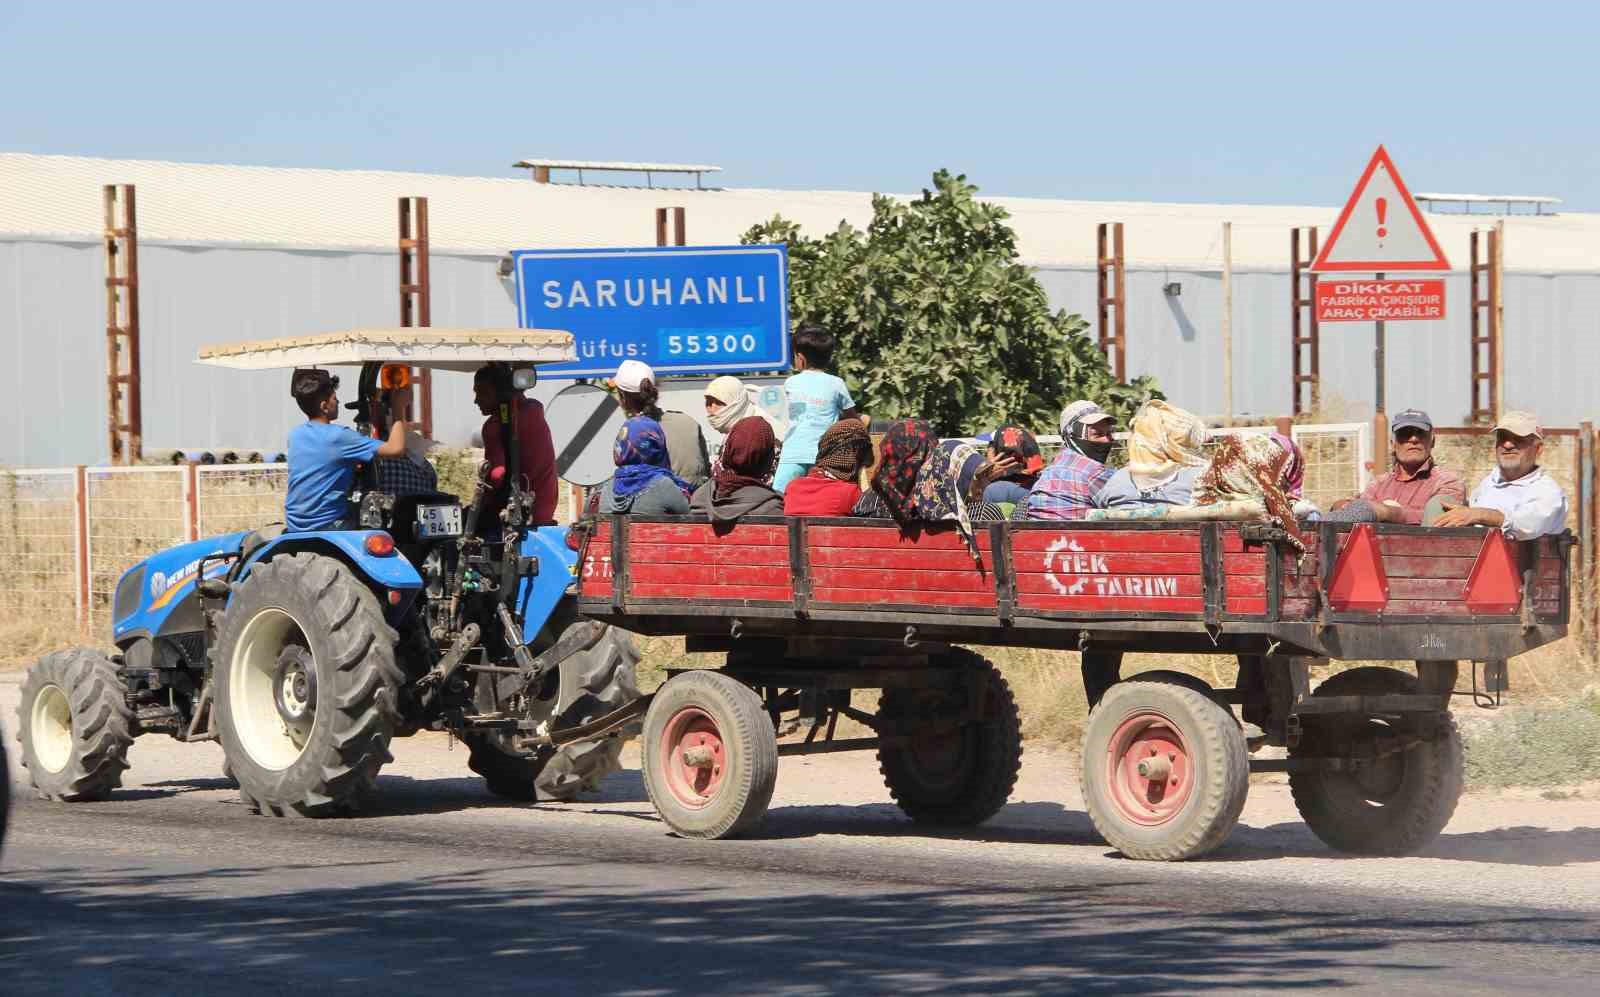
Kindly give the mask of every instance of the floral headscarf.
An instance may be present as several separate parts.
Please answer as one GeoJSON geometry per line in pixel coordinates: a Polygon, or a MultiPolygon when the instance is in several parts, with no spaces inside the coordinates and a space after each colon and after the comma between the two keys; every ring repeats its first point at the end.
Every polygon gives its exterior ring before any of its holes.
{"type": "Polygon", "coordinates": [[[883,437],[879,447],[880,461],[872,480],[872,487],[894,519],[903,524],[915,518],[911,506],[921,468],[940,441],[928,421],[909,419],[896,422],[883,437]]]}
{"type": "Polygon", "coordinates": [[[728,431],[714,477],[713,499],[722,500],[740,488],[750,485],[762,485],[770,482],[775,464],[777,441],[770,424],[763,418],[753,416],[737,421],[728,431]]]}
{"type": "Polygon", "coordinates": [[[1280,433],[1272,433],[1271,438],[1290,454],[1290,461],[1282,476],[1283,491],[1292,498],[1302,497],[1305,468],[1305,461],[1301,450],[1291,437],[1280,433]]]}
{"type": "Polygon", "coordinates": [[[955,522],[975,561],[980,559],[962,480],[971,478],[971,474],[983,461],[982,453],[972,445],[961,441],[946,441],[936,446],[924,462],[917,478],[911,504],[913,519],[925,522],[955,522]]]}
{"type": "Polygon", "coordinates": [[[671,472],[666,438],[662,428],[657,421],[641,415],[626,419],[613,446],[613,457],[617,470],[613,478],[613,492],[619,499],[634,495],[648,487],[657,477],[667,477],[688,496],[691,491],[687,483],[671,472]]]}
{"type": "Polygon", "coordinates": [[[1267,515],[1288,534],[1291,543],[1303,554],[1306,545],[1297,527],[1292,501],[1286,494],[1286,482],[1293,467],[1295,455],[1283,446],[1277,434],[1223,435],[1214,448],[1210,465],[1195,483],[1192,503],[1198,507],[1243,499],[1262,501],[1267,515]]]}

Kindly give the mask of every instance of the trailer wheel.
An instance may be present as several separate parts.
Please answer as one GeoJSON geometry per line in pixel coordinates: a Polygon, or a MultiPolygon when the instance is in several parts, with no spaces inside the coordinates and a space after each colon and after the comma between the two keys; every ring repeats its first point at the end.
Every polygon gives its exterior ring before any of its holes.
{"type": "Polygon", "coordinates": [[[1091,820],[1106,841],[1128,858],[1172,862],[1197,857],[1217,847],[1227,838],[1243,809],[1248,789],[1248,755],[1241,731],[1230,710],[1199,689],[1163,681],[1146,682],[1135,679],[1114,685],[1091,716],[1084,732],[1080,775],[1082,794],[1091,820]]]}
{"type": "Polygon", "coordinates": [[[714,839],[735,836],[754,827],[767,812],[775,785],[778,755],[774,728],[760,698],[752,689],[725,675],[709,671],[689,671],[672,678],[656,692],[646,715],[643,736],[643,774],[648,795],[661,817],[675,832],[686,837],[714,839]]]}
{"type": "Polygon", "coordinates": [[[104,800],[119,786],[128,764],[126,756],[133,740],[133,714],[127,704],[124,685],[114,663],[99,652],[85,647],[47,654],[30,669],[23,683],[17,712],[23,765],[28,769],[32,784],[45,799],[70,802],[104,800]]]}
{"type": "MultiPolygon", "coordinates": [[[[985,702],[983,720],[942,733],[917,737],[903,745],[879,747],[878,756],[881,773],[895,803],[915,822],[938,825],[974,826],[990,818],[1006,804],[1018,776],[1023,750],[1018,707],[1007,681],[987,660],[963,648],[951,653],[967,667],[980,670],[985,702]]],[[[913,733],[918,724],[933,719],[959,723],[967,708],[966,697],[939,690],[884,690],[877,715],[891,729],[913,733]]]]}
{"type": "MultiPolygon", "coordinates": [[[[1463,783],[1463,754],[1459,732],[1449,711],[1440,716],[1434,738],[1372,760],[1352,770],[1291,772],[1289,782],[1295,805],[1312,831],[1331,848],[1350,853],[1389,856],[1411,854],[1431,842],[1445,827],[1457,806],[1463,783]]],[[[1299,745],[1290,750],[1291,757],[1347,757],[1371,752],[1379,740],[1394,737],[1396,730],[1378,717],[1350,715],[1319,718],[1314,726],[1308,723],[1299,745]]],[[[1418,679],[1404,672],[1384,667],[1360,667],[1336,674],[1321,684],[1312,696],[1414,695],[1422,691],[1418,679]]]]}
{"type": "Polygon", "coordinates": [[[237,583],[223,621],[213,668],[219,735],[228,765],[246,803],[271,816],[325,816],[356,809],[375,793],[378,770],[393,758],[387,749],[398,722],[397,699],[403,676],[395,657],[396,632],[388,626],[375,595],[338,559],[300,552],[257,565],[243,582],[237,583]]]}

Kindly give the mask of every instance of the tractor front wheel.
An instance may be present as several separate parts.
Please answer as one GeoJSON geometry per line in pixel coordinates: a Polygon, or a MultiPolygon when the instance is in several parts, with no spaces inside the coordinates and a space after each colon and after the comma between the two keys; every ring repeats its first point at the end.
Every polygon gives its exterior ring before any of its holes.
{"type": "Polygon", "coordinates": [[[133,715],[126,701],[125,688],[115,664],[99,652],[86,647],[49,653],[30,669],[23,683],[18,711],[23,763],[35,788],[43,798],[69,802],[103,800],[119,785],[128,766],[127,754],[133,740],[133,715]]]}

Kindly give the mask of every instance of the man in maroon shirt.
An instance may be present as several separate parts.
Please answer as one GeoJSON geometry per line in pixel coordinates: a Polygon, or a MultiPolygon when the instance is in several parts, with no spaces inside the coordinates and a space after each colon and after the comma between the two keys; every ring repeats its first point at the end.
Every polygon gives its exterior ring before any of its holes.
{"type": "Polygon", "coordinates": [[[492,532],[498,532],[499,514],[505,505],[509,492],[506,476],[506,447],[501,438],[498,410],[501,404],[511,404],[517,443],[521,486],[534,495],[533,525],[553,522],[559,491],[552,437],[541,401],[525,398],[514,388],[511,369],[503,364],[491,364],[476,371],[474,382],[474,399],[481,413],[488,417],[482,428],[485,456],[490,468],[490,480],[497,486],[487,499],[481,522],[492,532]]]}
{"type": "Polygon", "coordinates": [[[1465,505],[1465,483],[1459,475],[1436,465],[1432,456],[1434,441],[1433,426],[1427,414],[1419,410],[1406,410],[1396,415],[1391,422],[1393,467],[1390,471],[1371,482],[1359,497],[1335,503],[1327,518],[1334,521],[1372,521],[1422,525],[1426,507],[1436,498],[1457,505],[1465,505]]]}

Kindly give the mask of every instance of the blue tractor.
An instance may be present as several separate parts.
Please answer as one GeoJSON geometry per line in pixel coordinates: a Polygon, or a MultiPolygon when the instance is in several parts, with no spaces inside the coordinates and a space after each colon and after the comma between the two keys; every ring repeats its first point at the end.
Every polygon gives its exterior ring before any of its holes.
{"type": "MultiPolygon", "coordinates": [[[[266,815],[327,815],[356,810],[373,795],[392,740],[424,730],[447,731],[466,745],[469,764],[496,794],[515,799],[569,798],[616,767],[623,740],[637,731],[643,704],[635,683],[636,650],[626,633],[578,616],[572,592],[577,557],[564,526],[532,521],[533,497],[517,477],[493,482],[483,468],[470,505],[446,493],[394,494],[382,490],[371,468],[356,477],[348,529],[289,533],[280,525],[204,539],[155,554],[122,574],[113,599],[113,655],[84,647],[45,655],[26,676],[18,713],[23,763],[40,795],[57,800],[102,799],[120,784],[130,745],[141,734],[164,733],[182,741],[218,740],[245,801],[266,815]],[[491,494],[499,515],[482,516],[491,494]]],[[[515,393],[533,385],[537,364],[573,358],[571,335],[550,330],[374,330],[202,349],[201,362],[249,369],[360,364],[362,372],[357,412],[386,411],[374,398],[406,387],[410,367],[472,371],[487,363],[509,364],[515,393]]],[[[497,412],[510,468],[519,467],[511,398],[502,398],[497,412]]]]}

